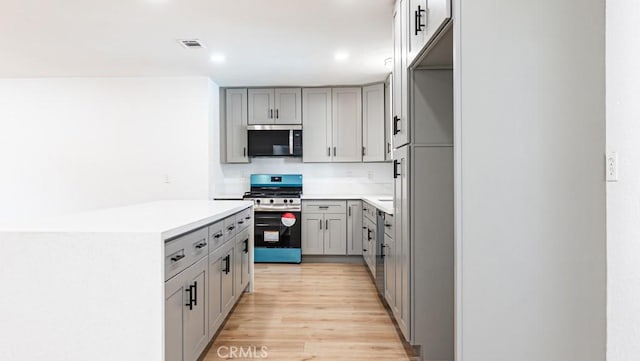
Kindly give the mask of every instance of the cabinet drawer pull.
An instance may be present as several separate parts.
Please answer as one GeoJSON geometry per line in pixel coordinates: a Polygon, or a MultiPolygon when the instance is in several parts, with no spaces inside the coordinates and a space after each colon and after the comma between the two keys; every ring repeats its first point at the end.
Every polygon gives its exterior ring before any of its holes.
{"type": "Polygon", "coordinates": [[[175,256],[170,259],[172,262],[176,262],[184,258],[185,256],[184,254],[180,254],[175,256]]]}
{"type": "Polygon", "coordinates": [[[244,224],[244,221],[242,220],[238,221],[237,223],[241,225],[244,224]]]}
{"type": "Polygon", "coordinates": [[[235,228],[235,226],[231,225],[233,226],[230,226],[226,229],[229,231],[233,231],[235,228]]]}
{"type": "Polygon", "coordinates": [[[223,235],[223,233],[221,232],[218,233],[213,236],[213,237],[217,239],[222,237],[223,235]]]}
{"type": "Polygon", "coordinates": [[[249,216],[245,217],[245,220],[250,220],[251,218],[252,217],[249,216]]]}
{"type": "Polygon", "coordinates": [[[201,242],[195,245],[195,248],[198,249],[205,248],[203,247],[207,246],[207,243],[204,238],[202,241],[201,239],[201,242]]]}
{"type": "Polygon", "coordinates": [[[392,227],[392,224],[385,224],[385,227],[390,228],[392,227]]]}
{"type": "Polygon", "coordinates": [[[319,209],[329,209],[329,206],[318,206],[319,209]]]}

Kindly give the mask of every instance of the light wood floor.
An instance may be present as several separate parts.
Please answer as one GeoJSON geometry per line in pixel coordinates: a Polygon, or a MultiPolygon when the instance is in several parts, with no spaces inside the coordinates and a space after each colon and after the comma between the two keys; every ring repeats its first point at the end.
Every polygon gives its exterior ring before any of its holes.
{"type": "Polygon", "coordinates": [[[267,346],[268,360],[347,360],[351,361],[368,360],[414,360],[406,352],[393,323],[380,300],[364,265],[344,264],[307,264],[297,265],[255,264],[255,293],[244,295],[215,340],[203,361],[224,360],[233,346],[247,350],[255,346],[256,352],[249,357],[227,358],[238,360],[259,359],[262,346],[267,346]]]}

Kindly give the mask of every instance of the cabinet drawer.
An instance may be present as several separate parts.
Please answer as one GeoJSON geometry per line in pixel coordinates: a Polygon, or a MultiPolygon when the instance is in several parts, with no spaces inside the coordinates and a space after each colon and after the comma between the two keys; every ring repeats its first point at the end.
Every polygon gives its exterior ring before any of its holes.
{"type": "Polygon", "coordinates": [[[169,279],[188,267],[204,256],[208,254],[208,228],[201,228],[169,241],[165,243],[165,280],[169,279]]]}
{"type": "Polygon", "coordinates": [[[225,242],[231,240],[236,235],[238,226],[237,227],[236,220],[236,215],[233,215],[228,217],[224,220],[225,242]]]}
{"type": "Polygon", "coordinates": [[[374,223],[376,223],[376,214],[377,208],[366,202],[364,202],[363,205],[363,216],[370,220],[374,223]]]}
{"type": "Polygon", "coordinates": [[[220,221],[208,227],[209,241],[209,253],[214,251],[223,244],[225,243],[226,239],[225,235],[226,235],[224,224],[224,221],[220,221]]]}
{"type": "Polygon", "coordinates": [[[385,234],[389,236],[392,240],[394,237],[394,220],[393,215],[387,214],[385,214],[385,225],[384,223],[385,234]]]}
{"type": "Polygon", "coordinates": [[[237,228],[237,232],[239,232],[245,229],[251,225],[251,209],[247,209],[245,210],[240,212],[235,215],[235,217],[237,228]]]}
{"type": "Polygon", "coordinates": [[[303,212],[318,213],[339,213],[346,214],[346,201],[338,201],[332,200],[330,201],[303,201],[302,206],[303,212]]]}

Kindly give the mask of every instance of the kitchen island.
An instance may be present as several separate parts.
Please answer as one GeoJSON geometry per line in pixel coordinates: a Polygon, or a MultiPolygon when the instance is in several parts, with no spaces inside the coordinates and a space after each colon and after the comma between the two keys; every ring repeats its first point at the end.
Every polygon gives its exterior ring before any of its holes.
{"type": "Polygon", "coordinates": [[[126,360],[171,360],[173,355],[184,353],[186,361],[205,347],[243,291],[253,287],[253,246],[252,203],[243,201],[161,201],[125,207],[107,209],[63,216],[21,225],[0,226],[0,247],[3,257],[0,267],[0,280],[3,290],[0,300],[0,351],[3,360],[126,360]],[[195,287],[185,279],[184,287],[175,283],[199,263],[203,265],[203,281],[195,287]],[[176,314],[170,314],[172,304],[166,291],[170,286],[189,290],[177,297],[181,307],[176,314]],[[222,302],[212,302],[224,292],[223,285],[232,275],[230,296],[222,302]],[[195,316],[207,318],[200,330],[185,323],[195,316]],[[176,350],[177,345],[190,345],[189,337],[196,339],[192,350],[176,350]],[[184,329],[176,330],[175,320],[185,322],[184,329]],[[194,330],[203,334],[194,336],[194,330]]]}

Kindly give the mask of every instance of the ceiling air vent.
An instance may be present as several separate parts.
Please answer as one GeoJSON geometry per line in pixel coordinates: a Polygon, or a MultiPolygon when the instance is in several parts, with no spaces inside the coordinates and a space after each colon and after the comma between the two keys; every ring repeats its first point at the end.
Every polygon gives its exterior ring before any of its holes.
{"type": "Polygon", "coordinates": [[[197,39],[181,39],[183,40],[178,40],[179,43],[186,48],[191,49],[198,49],[206,47],[197,39]]]}

